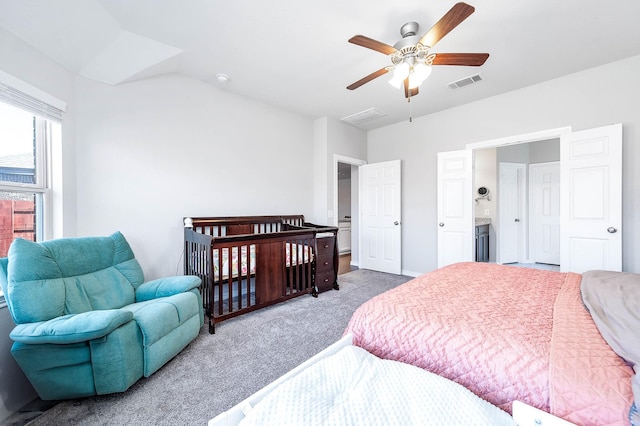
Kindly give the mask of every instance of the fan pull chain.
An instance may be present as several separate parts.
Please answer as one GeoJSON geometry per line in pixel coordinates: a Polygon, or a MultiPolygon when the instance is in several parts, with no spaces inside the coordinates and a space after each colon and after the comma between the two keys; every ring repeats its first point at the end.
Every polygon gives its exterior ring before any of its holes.
{"type": "Polygon", "coordinates": [[[412,112],[411,97],[409,97],[407,98],[409,105],[409,121],[411,124],[412,120],[412,112]]]}

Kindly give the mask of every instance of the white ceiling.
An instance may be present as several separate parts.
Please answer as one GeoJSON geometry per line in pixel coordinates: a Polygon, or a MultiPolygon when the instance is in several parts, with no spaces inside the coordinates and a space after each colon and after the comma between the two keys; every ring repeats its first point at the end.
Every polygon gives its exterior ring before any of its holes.
{"type": "MultiPolygon", "coordinates": [[[[171,0],[0,0],[0,26],[76,73],[110,84],[120,84],[165,73],[180,73],[217,86],[216,73],[226,73],[230,79],[223,89],[316,119],[325,116],[339,119],[374,107],[387,115],[359,125],[364,129],[372,129],[408,119],[410,108],[402,92],[387,84],[388,76],[382,76],[353,91],[346,90],[346,86],[391,63],[385,55],[347,42],[352,35],[361,34],[391,45],[400,39],[400,27],[409,20],[420,23],[420,35],[424,33],[454,5],[454,0],[367,0],[328,0],[316,1],[284,0],[191,0],[186,2],[171,0]]],[[[467,0],[477,11],[433,47],[432,52],[488,52],[491,56],[482,67],[437,66],[411,102],[412,115],[416,117],[513,90],[624,58],[640,54],[640,0],[467,0]],[[456,90],[447,89],[447,83],[478,73],[483,75],[485,81],[456,90]]]]}

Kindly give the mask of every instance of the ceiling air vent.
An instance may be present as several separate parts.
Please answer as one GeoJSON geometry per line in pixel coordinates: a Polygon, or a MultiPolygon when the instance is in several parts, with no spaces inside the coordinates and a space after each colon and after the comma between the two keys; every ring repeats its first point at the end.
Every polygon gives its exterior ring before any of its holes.
{"type": "Polygon", "coordinates": [[[350,115],[341,119],[344,122],[353,125],[357,125],[362,123],[368,121],[382,117],[387,114],[375,108],[371,108],[366,110],[350,115]]]}
{"type": "Polygon", "coordinates": [[[446,85],[452,90],[457,89],[476,83],[484,80],[483,76],[480,74],[476,74],[471,76],[463,78],[459,80],[452,82],[446,85]]]}

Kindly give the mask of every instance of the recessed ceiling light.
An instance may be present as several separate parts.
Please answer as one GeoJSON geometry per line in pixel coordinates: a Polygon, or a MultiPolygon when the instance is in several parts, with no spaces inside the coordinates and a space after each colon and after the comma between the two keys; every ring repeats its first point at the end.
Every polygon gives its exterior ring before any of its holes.
{"type": "Polygon", "coordinates": [[[219,83],[224,84],[228,83],[230,79],[229,78],[226,74],[220,73],[216,75],[216,78],[219,83]]]}

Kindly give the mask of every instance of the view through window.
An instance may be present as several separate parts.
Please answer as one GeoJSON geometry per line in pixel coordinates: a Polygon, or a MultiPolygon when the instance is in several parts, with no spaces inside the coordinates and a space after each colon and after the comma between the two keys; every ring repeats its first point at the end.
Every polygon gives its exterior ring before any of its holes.
{"type": "Polygon", "coordinates": [[[0,102],[0,257],[6,256],[11,242],[18,237],[35,241],[38,237],[39,218],[38,213],[44,191],[46,186],[44,176],[39,176],[37,171],[42,169],[38,167],[38,154],[41,150],[38,146],[38,139],[45,137],[46,130],[45,120],[37,118],[31,113],[10,105],[0,102]]]}
{"type": "MultiPolygon", "coordinates": [[[[52,220],[51,174],[52,170],[50,166],[52,149],[59,154],[61,147],[61,126],[62,114],[66,106],[64,102],[0,70],[0,257],[7,256],[11,244],[17,237],[33,241],[41,241],[51,237],[53,230],[51,226],[52,220]]],[[[0,303],[4,302],[4,296],[0,290],[0,303]]]]}

